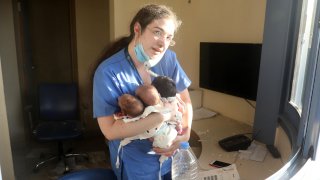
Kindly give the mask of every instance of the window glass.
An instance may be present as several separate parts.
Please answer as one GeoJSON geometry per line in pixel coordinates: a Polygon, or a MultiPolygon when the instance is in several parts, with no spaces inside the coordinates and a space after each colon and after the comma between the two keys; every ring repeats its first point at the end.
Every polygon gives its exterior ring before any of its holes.
{"type": "Polygon", "coordinates": [[[316,8],[317,0],[304,0],[302,10],[300,22],[299,36],[298,39],[296,55],[294,74],[292,84],[291,93],[290,104],[295,107],[301,116],[302,105],[304,85],[305,79],[305,73],[308,56],[311,45],[312,39],[312,35],[313,37],[312,31],[314,24],[315,12],[316,8]]]}

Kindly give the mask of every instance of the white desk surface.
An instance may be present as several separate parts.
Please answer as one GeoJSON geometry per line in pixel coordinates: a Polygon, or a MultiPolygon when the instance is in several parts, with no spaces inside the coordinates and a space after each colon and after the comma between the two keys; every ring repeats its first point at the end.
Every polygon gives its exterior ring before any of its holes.
{"type": "MultiPolygon", "coordinates": [[[[236,165],[238,172],[240,176],[241,180],[254,180],[265,179],[280,169],[284,164],[279,157],[279,159],[274,159],[268,151],[264,161],[260,162],[251,160],[243,159],[238,158],[239,152],[226,152],[219,146],[218,141],[223,138],[238,134],[248,133],[252,133],[252,127],[248,125],[231,119],[220,115],[215,116],[207,119],[195,120],[193,121],[192,128],[200,138],[202,144],[201,153],[199,159],[199,164],[201,169],[206,169],[208,170],[214,168],[207,164],[215,160],[217,160],[225,162],[236,165]]],[[[247,135],[251,138],[251,134],[247,135]]]]}

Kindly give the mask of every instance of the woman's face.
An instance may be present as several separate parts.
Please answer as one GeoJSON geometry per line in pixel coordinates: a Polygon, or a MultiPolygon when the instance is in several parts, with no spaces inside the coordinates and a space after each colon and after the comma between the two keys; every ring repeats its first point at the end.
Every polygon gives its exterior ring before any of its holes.
{"type": "Polygon", "coordinates": [[[139,40],[142,44],[145,52],[151,59],[152,60],[158,60],[162,58],[165,52],[171,43],[174,42],[173,40],[175,28],[175,25],[172,19],[168,18],[163,19],[155,20],[147,26],[141,35],[139,39],[139,40]]]}

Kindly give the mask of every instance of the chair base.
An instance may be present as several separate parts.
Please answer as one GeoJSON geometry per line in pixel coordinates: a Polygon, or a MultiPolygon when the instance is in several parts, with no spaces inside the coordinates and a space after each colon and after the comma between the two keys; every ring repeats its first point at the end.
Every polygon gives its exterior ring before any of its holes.
{"type": "MultiPolygon", "coordinates": [[[[70,169],[66,162],[66,159],[72,157],[82,157],[86,159],[87,160],[89,160],[89,158],[88,154],[84,153],[64,153],[63,146],[63,144],[60,140],[58,143],[58,154],[50,157],[44,160],[37,163],[33,169],[33,172],[38,172],[39,168],[43,165],[47,163],[56,159],[61,160],[63,161],[64,165],[64,173],[66,173],[70,171],[70,169]]],[[[71,151],[66,151],[69,152],[71,151]]]]}
{"type": "Polygon", "coordinates": [[[35,171],[35,173],[39,171],[40,167],[47,163],[57,159],[58,160],[63,160],[64,166],[64,174],[70,171],[70,169],[67,163],[66,164],[66,159],[72,157],[82,157],[86,159],[87,160],[89,160],[89,158],[88,154],[84,153],[68,153],[70,154],[66,154],[60,155],[52,156],[44,160],[39,162],[34,166],[33,171],[34,173],[35,171]]]}

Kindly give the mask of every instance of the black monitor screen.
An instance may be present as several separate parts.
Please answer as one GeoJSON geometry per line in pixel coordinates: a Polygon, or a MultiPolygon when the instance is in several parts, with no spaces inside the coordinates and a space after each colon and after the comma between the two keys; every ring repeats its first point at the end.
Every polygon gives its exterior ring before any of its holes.
{"type": "Polygon", "coordinates": [[[260,63],[261,50],[262,44],[236,43],[222,43],[204,42],[200,42],[200,87],[231,95],[232,95],[252,100],[256,100],[258,82],[260,63]]]}

